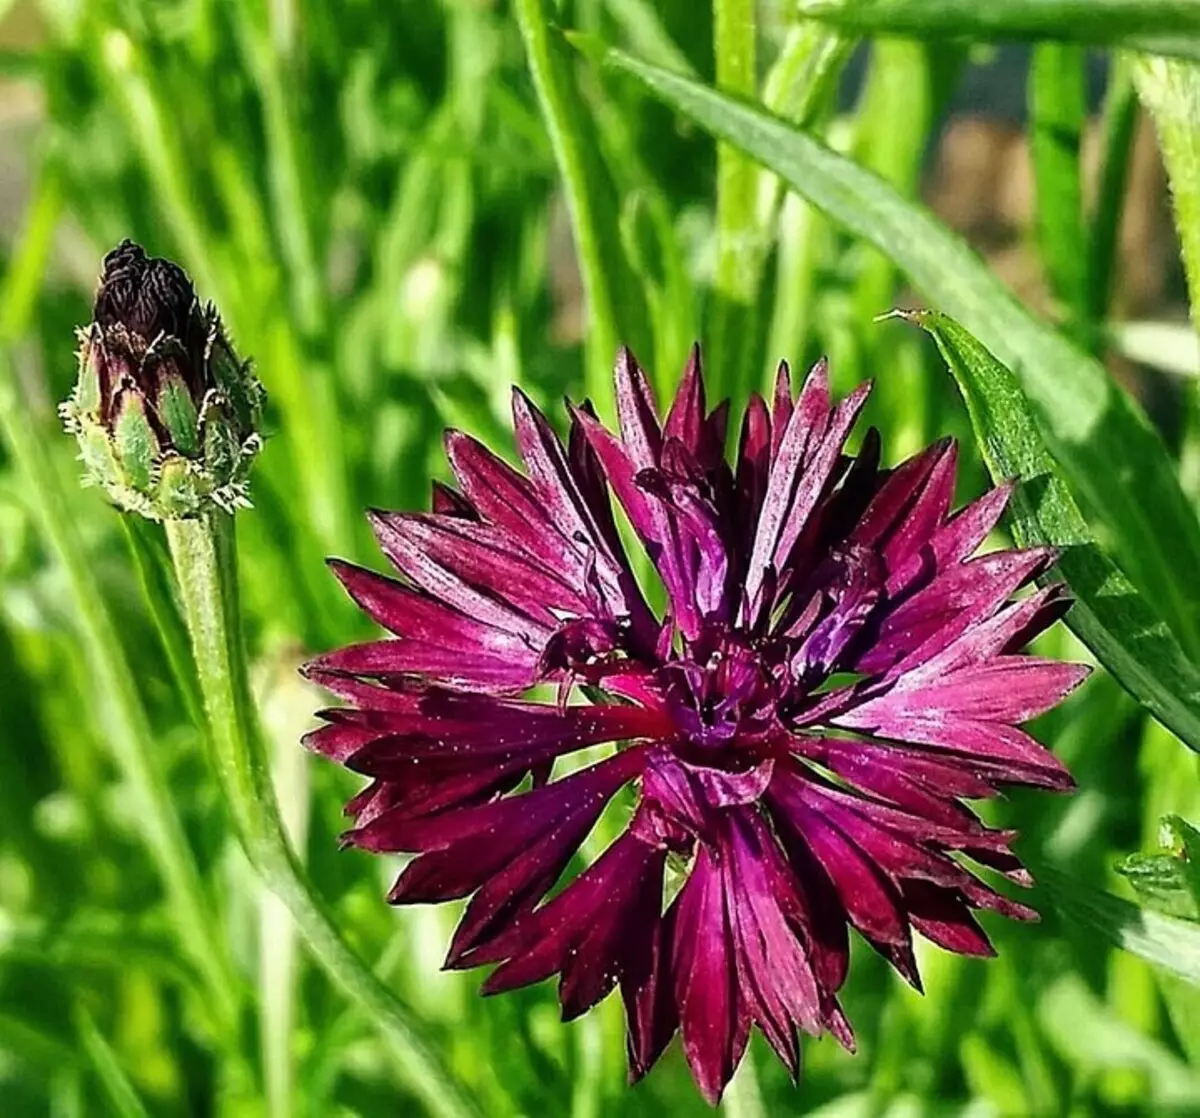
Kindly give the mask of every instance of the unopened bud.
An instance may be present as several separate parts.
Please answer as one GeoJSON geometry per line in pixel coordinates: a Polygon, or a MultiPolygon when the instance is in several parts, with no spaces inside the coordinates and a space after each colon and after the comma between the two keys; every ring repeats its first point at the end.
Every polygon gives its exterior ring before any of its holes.
{"type": "Polygon", "coordinates": [[[239,360],[226,337],[215,306],[199,304],[187,273],[171,261],[147,256],[141,247],[126,239],[105,257],[90,325],[79,331],[79,376],[71,397],[60,407],[65,425],[78,441],[88,480],[101,486],[118,507],[158,520],[197,516],[209,502],[228,511],[248,504],[248,473],[261,444],[259,432],[263,392],[248,363],[239,360]]]}

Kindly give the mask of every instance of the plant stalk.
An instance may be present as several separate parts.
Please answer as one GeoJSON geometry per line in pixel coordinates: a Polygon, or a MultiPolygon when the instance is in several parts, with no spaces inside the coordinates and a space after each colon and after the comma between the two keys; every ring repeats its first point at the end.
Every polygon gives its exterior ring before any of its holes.
{"type": "Polygon", "coordinates": [[[50,165],[43,167],[19,249],[4,279],[0,299],[5,311],[0,326],[0,431],[34,499],[31,503],[41,533],[63,569],[71,597],[71,608],[95,686],[94,701],[115,761],[137,804],[135,815],[165,891],[169,910],[181,943],[202,978],[215,1027],[224,1035],[232,1034],[238,1014],[238,981],[223,947],[225,940],[161,768],[153,733],[125,653],[95,577],[95,571],[76,527],[76,515],[48,450],[45,427],[31,412],[17,379],[9,346],[25,331],[62,206],[55,169],[50,165]]]}
{"type": "Polygon", "coordinates": [[[240,627],[233,519],[228,514],[214,510],[200,518],[167,522],[167,535],[179,585],[209,725],[212,760],[244,850],[265,885],[286,905],[316,960],[336,985],[392,1038],[412,1089],[423,1098],[431,1113],[447,1118],[464,1118],[478,1114],[394,993],[384,986],[342,938],[325,904],[315,893],[286,838],[250,695],[240,627]]]}

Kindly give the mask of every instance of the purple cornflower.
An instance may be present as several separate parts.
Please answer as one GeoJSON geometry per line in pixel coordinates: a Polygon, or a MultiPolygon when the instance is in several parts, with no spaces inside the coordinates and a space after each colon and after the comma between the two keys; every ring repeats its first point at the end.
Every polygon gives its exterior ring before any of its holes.
{"type": "Polygon", "coordinates": [[[619,985],[626,1008],[631,1079],[645,1075],[676,1032],[703,1096],[718,1100],[756,1024],[794,1077],[800,1068],[799,1031],[855,1042],[836,995],[846,978],[851,925],[918,989],[912,929],[948,950],[976,956],[994,953],[971,910],[987,908],[1023,920],[1036,913],[992,890],[964,867],[966,857],[1024,885],[1030,879],[1009,849],[1014,833],[987,829],[963,803],[1010,785],[1071,788],[1064,766],[1016,725],[1050,709],[1082,681],[1087,668],[1017,654],[1069,606],[1059,585],[1013,597],[1054,562],[1043,548],[973,555],[1000,517],[1012,488],[1005,485],[952,514],[957,448],[944,440],[893,469],[880,468],[878,433],[869,430],[857,458],[843,449],[870,387],[833,404],[822,362],[793,400],[787,367],[781,366],[771,405],[755,395],[744,417],[735,465],[724,459],[727,406],[707,412],[697,349],[664,422],[660,422],[646,377],[625,350],[616,365],[620,436],[603,427],[587,407],[573,409],[566,448],[523,393],[514,394],[514,421],[523,474],[457,430],[445,442],[459,489],[435,487],[433,513],[371,513],[382,550],[404,577],[399,582],[339,561],[332,566],[356,602],[395,637],[334,651],[309,665],[310,674],[352,705],[327,711],[308,744],[372,781],[350,804],[352,844],[371,851],[413,853],[388,898],[399,905],[471,898],[449,948],[448,967],[499,964],[483,986],[491,994],[557,976],[564,1019],[578,1017],[619,985]],[[547,900],[598,819],[613,802],[627,805],[624,830],[593,863],[547,900]],[[666,590],[662,617],[649,604],[620,539],[610,491],[644,547],[666,590]],[[610,744],[606,758],[557,776],[560,757],[610,744]],[[557,687],[545,699],[528,694],[539,683],[557,687]]]}

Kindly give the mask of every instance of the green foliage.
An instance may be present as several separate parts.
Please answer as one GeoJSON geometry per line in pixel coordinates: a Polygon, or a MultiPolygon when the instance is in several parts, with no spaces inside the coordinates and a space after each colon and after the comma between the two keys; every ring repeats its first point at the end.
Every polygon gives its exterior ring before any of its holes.
{"type": "MultiPolygon", "coordinates": [[[[785,355],[799,369],[827,352],[838,390],[874,375],[872,412],[891,462],[941,434],[963,440],[964,501],[991,476],[1022,478],[1005,530],[1019,543],[1056,542],[1077,602],[1070,623],[1043,638],[1046,655],[1099,660],[1093,680],[1035,729],[1069,764],[1081,787],[1069,798],[1022,794],[988,808],[988,822],[1020,830],[1042,924],[987,923],[1001,958],[970,961],[921,946],[924,999],[907,989],[859,942],[843,999],[860,1041],[854,1057],[827,1040],[808,1044],[799,1089],[758,1043],[723,1108],[736,1115],[1188,1115],[1200,1109],[1200,947],[1196,884],[1200,725],[1200,529],[1188,463],[1200,462],[1200,429],[1189,420],[1165,439],[1103,365],[1137,92],[1161,118],[1180,216],[1200,194],[1190,69],[1143,58],[1123,63],[1107,97],[1102,170],[1095,206],[1080,204],[1081,44],[1200,57],[1197,5],[1179,0],[806,0],[796,3],[676,0],[396,0],[272,0],[0,0],[0,71],[19,104],[40,104],[36,144],[0,138],[32,171],[18,230],[0,228],[0,1000],[0,1089],[5,1114],[317,1116],[414,1114],[697,1116],[708,1113],[675,1051],[635,1090],[626,1088],[619,1004],[564,1026],[548,984],[490,1000],[476,996],[479,976],[439,970],[455,912],[385,906],[391,867],[336,845],[354,780],[300,751],[298,740],[324,699],[295,672],[305,656],[370,634],[322,565],[330,554],[381,567],[362,509],[426,507],[445,425],[464,427],[509,452],[508,387],[516,382],[554,414],[564,393],[610,408],[609,368],[617,341],[632,343],[663,396],[673,388],[693,337],[713,339],[708,367],[738,408],[785,355]],[[123,524],[96,492],[77,489],[78,462],[53,413],[77,377],[71,331],[88,321],[94,262],[125,235],[184,264],[266,386],[265,441],[253,481],[254,508],[238,515],[242,602],[204,606],[203,587],[174,583],[160,526],[123,524]],[[1057,324],[1021,304],[986,262],[917,201],[927,152],[975,41],[1034,41],[1035,252],[1057,298],[1057,324]],[[185,615],[212,636],[214,656],[245,636],[266,752],[238,772],[238,742],[207,742],[185,615]],[[239,848],[208,748],[246,794],[272,775],[280,811],[256,822],[292,834],[311,893],[269,899],[239,848]],[[907,281],[940,313],[922,317],[944,354],[917,330],[871,321],[910,296],[907,281]],[[903,34],[871,45],[857,103],[834,96],[859,35],[903,34]]],[[[118,440],[85,447],[102,470],[151,468],[155,432],[131,413],[118,440]]],[[[214,699],[248,719],[242,681],[214,699]]],[[[169,406],[169,428],[185,441],[193,419],[169,406]]]]}
{"type": "Polygon", "coordinates": [[[799,14],[861,31],[908,34],[923,37],[953,36],[1004,39],[1061,40],[1149,50],[1195,58],[1200,52],[1200,12],[1190,0],[1012,0],[983,4],[968,0],[798,0],[799,14]]]}

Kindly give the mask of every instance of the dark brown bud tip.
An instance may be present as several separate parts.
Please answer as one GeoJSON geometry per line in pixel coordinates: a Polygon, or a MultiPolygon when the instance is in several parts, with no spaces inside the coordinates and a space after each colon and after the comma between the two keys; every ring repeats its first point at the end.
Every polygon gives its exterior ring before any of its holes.
{"type": "Polygon", "coordinates": [[[193,319],[198,319],[195,292],[189,277],[177,264],[162,258],[148,257],[142,247],[127,238],[105,256],[93,311],[93,321],[104,327],[120,324],[130,332],[146,339],[150,344],[162,333],[186,341],[193,319]]]}

